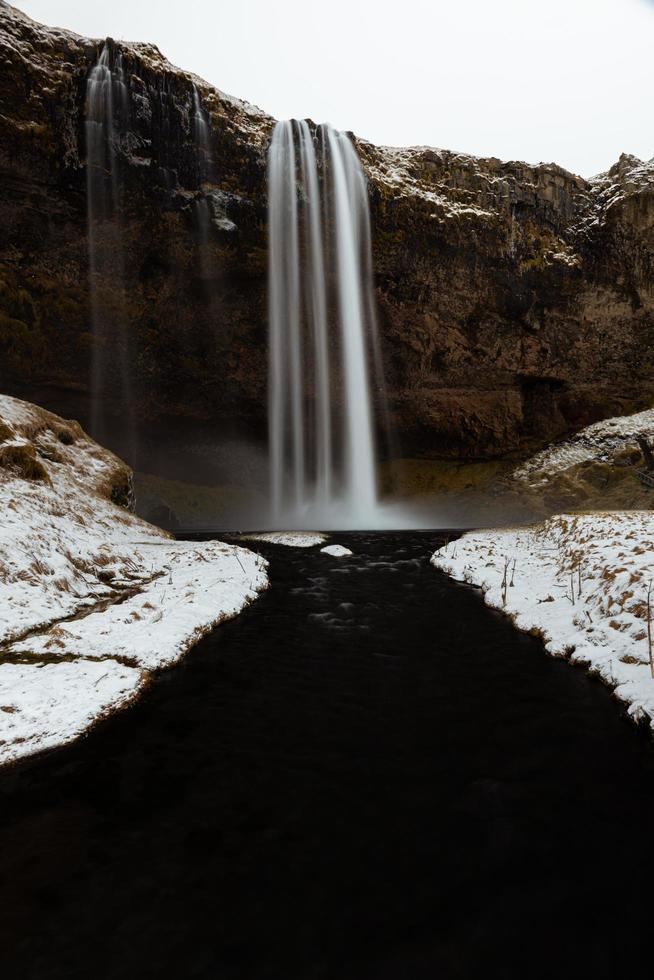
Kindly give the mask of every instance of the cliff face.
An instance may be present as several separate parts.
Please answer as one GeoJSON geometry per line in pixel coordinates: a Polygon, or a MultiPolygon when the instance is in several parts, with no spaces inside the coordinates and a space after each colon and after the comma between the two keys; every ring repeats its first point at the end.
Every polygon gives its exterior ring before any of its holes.
{"type": "Polygon", "coordinates": [[[430,149],[386,150],[363,146],[373,180],[374,225],[377,230],[376,265],[385,335],[392,346],[400,411],[409,432],[412,418],[417,441],[435,451],[455,454],[457,445],[479,456],[529,448],[604,415],[620,414],[621,406],[633,406],[651,399],[654,327],[654,165],[625,156],[606,174],[587,182],[553,165],[530,166],[468,157],[430,149]]]}
{"type": "MultiPolygon", "coordinates": [[[[654,166],[625,156],[608,173],[587,182],[553,165],[530,166],[424,148],[394,150],[355,140],[369,178],[376,285],[392,412],[404,455],[487,458],[528,450],[603,416],[621,414],[650,402],[654,377],[654,166]]],[[[266,149],[274,121],[258,109],[223,94],[169,64],[153,46],[109,42],[110,59],[122,58],[127,90],[126,124],[115,137],[116,165],[120,175],[125,311],[135,417],[151,424],[188,418],[264,442],[266,409],[266,149]],[[209,167],[194,131],[194,88],[210,126],[209,167]]],[[[70,411],[72,396],[82,416],[88,401],[92,335],[89,293],[84,112],[88,76],[104,43],[40,26],[0,1],[0,389],[45,400],[50,408],[70,411]]],[[[99,284],[99,303],[115,303],[113,280],[99,284]]]]}

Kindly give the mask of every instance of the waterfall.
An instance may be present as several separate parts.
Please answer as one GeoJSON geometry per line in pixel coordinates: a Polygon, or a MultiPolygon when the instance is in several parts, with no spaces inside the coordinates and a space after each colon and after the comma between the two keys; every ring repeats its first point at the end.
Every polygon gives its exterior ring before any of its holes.
{"type": "Polygon", "coordinates": [[[128,111],[128,93],[121,52],[117,51],[112,63],[112,44],[106,42],[87,80],[85,112],[85,127],[87,162],[87,201],[90,299],[93,339],[91,373],[91,431],[96,438],[105,439],[107,402],[125,419],[130,451],[134,450],[129,354],[126,330],[126,306],[124,290],[125,266],[121,216],[121,192],[115,147],[126,124],[128,111]]]}
{"type": "MultiPolygon", "coordinates": [[[[207,115],[202,106],[199,93],[195,84],[193,84],[192,93],[192,132],[197,158],[197,181],[199,186],[213,178],[213,168],[210,138],[210,127],[207,115]]],[[[198,231],[201,255],[200,260],[200,267],[203,278],[209,277],[211,264],[207,257],[210,234],[211,213],[209,203],[206,196],[197,196],[194,202],[195,219],[198,231]]]]}
{"type": "Polygon", "coordinates": [[[272,517],[274,522],[369,526],[378,505],[375,440],[371,388],[371,366],[384,402],[380,350],[375,319],[367,188],[360,162],[349,137],[324,124],[316,132],[319,154],[307,121],[280,121],[275,127],[269,152],[269,431],[272,517]]]}
{"type": "Polygon", "coordinates": [[[193,120],[192,129],[198,157],[198,184],[212,178],[212,161],[210,141],[210,127],[206,112],[202,106],[199,93],[195,84],[193,84],[192,94],[193,114],[193,120]]]}
{"type": "Polygon", "coordinates": [[[215,173],[211,145],[211,130],[208,112],[203,107],[197,87],[193,83],[192,92],[192,132],[197,162],[197,194],[192,205],[192,217],[197,237],[197,267],[201,281],[201,287],[207,306],[210,328],[216,338],[219,328],[220,296],[216,285],[219,275],[215,254],[212,248],[212,222],[214,217],[211,196],[215,179],[215,173]]]}

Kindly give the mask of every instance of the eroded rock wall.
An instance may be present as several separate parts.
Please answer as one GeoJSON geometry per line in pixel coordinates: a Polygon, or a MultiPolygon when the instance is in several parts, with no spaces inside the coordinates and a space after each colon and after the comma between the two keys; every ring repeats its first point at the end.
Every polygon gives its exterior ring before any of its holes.
{"type": "MultiPolygon", "coordinates": [[[[624,155],[610,172],[588,182],[552,164],[534,167],[425,148],[393,150],[355,141],[369,177],[376,285],[392,412],[404,456],[491,458],[528,451],[594,420],[650,404],[654,377],[654,166],[624,155]]],[[[129,90],[128,124],[115,140],[121,182],[127,329],[133,378],[134,415],[145,424],[187,419],[266,442],[266,150],[274,120],[256,108],[225,95],[167,62],[152,45],[110,43],[112,58],[120,49],[129,90]],[[202,167],[193,124],[194,85],[211,125],[211,173],[202,167]],[[201,207],[211,217],[207,242],[197,220],[201,207]]],[[[84,117],[87,78],[104,42],[40,26],[0,1],[0,387],[69,411],[72,397],[83,409],[88,401],[92,335],[89,304],[84,117]]],[[[115,298],[113,281],[100,284],[100,301],[110,307],[115,298]]]]}
{"type": "Polygon", "coordinates": [[[403,431],[423,452],[448,455],[492,456],[532,448],[601,416],[620,414],[622,407],[649,403],[652,397],[654,320],[654,167],[624,155],[608,174],[587,182],[551,164],[537,167],[468,157],[430,149],[387,150],[362,145],[372,178],[373,222],[376,232],[375,264],[384,335],[392,351],[396,398],[403,431]]]}

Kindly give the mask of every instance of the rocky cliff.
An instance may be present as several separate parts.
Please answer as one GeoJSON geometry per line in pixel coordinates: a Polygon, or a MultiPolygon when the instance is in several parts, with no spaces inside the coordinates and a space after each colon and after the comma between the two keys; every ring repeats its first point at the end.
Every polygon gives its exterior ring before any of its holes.
{"type": "MultiPolygon", "coordinates": [[[[608,173],[587,181],[552,164],[531,166],[425,148],[389,149],[354,140],[369,178],[376,287],[392,411],[404,455],[488,459],[527,451],[596,420],[650,404],[654,377],[654,166],[624,155],[608,173]]],[[[256,108],[224,94],[171,64],[151,45],[107,42],[110,60],[121,57],[127,92],[124,124],[115,134],[115,155],[120,177],[125,289],[124,318],[130,349],[134,414],[144,425],[169,427],[190,420],[264,445],[266,422],[266,150],[274,120],[256,108]],[[207,148],[197,143],[195,99],[211,128],[207,148]]],[[[105,42],[41,26],[0,1],[0,387],[86,419],[93,335],[90,326],[84,113],[88,77],[105,42]]],[[[112,307],[114,283],[100,283],[98,301],[112,307]]]]}

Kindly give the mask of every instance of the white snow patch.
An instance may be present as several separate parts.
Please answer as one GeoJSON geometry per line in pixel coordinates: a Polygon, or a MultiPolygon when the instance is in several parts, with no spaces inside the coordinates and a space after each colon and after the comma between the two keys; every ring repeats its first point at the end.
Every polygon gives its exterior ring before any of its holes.
{"type": "Polygon", "coordinates": [[[548,447],[533,456],[513,471],[512,478],[538,488],[548,483],[553,472],[561,472],[572,467],[592,460],[612,462],[617,454],[629,447],[637,447],[636,438],[639,434],[649,439],[654,438],[654,408],[630,415],[615,417],[600,421],[587,427],[568,440],[548,447]]]}
{"type": "Polygon", "coordinates": [[[332,544],[334,545],[329,545],[320,549],[322,554],[326,554],[332,557],[343,557],[353,555],[352,551],[346,547],[338,544],[332,544]]]}
{"type": "Polygon", "coordinates": [[[234,617],[267,583],[264,560],[252,552],[215,541],[200,543],[172,542],[157,546],[139,545],[138,552],[146,567],[156,568],[159,573],[125,600],[76,620],[65,622],[42,633],[11,644],[13,656],[52,657],[82,656],[87,659],[101,659],[109,654],[129,664],[148,669],[155,669],[172,664],[203,635],[219,622],[234,617]]]}
{"type": "Polygon", "coordinates": [[[30,664],[1,664],[0,672],[0,761],[5,762],[70,741],[105,714],[126,704],[135,696],[147,678],[146,673],[111,660],[95,661],[80,660],[37,666],[30,664]]]}
{"type": "MultiPolygon", "coordinates": [[[[547,653],[583,664],[614,688],[615,696],[627,704],[632,719],[647,721],[654,730],[654,680],[651,675],[647,629],[647,593],[654,576],[654,552],[650,546],[654,532],[654,512],[636,511],[632,512],[602,512],[579,515],[560,515],[533,527],[472,532],[438,550],[431,559],[434,566],[454,578],[480,587],[487,605],[507,612],[519,630],[542,635],[547,653]]],[[[652,591],[652,613],[654,617],[654,595],[652,591]]]]}
{"type": "Polygon", "coordinates": [[[323,533],[317,532],[289,531],[287,532],[265,532],[239,535],[242,540],[281,545],[299,548],[309,548],[323,543],[328,540],[328,536],[323,533]]]}
{"type": "Polygon", "coordinates": [[[109,500],[116,488],[127,484],[128,470],[117,458],[90,440],[76,423],[70,423],[27,403],[0,395],[0,669],[0,763],[71,740],[108,711],[131,700],[151,671],[174,663],[205,633],[218,623],[239,613],[268,583],[265,560],[251,551],[221,542],[178,542],[109,500]],[[28,478],[13,454],[16,448],[34,458],[38,478],[28,478]]]}

